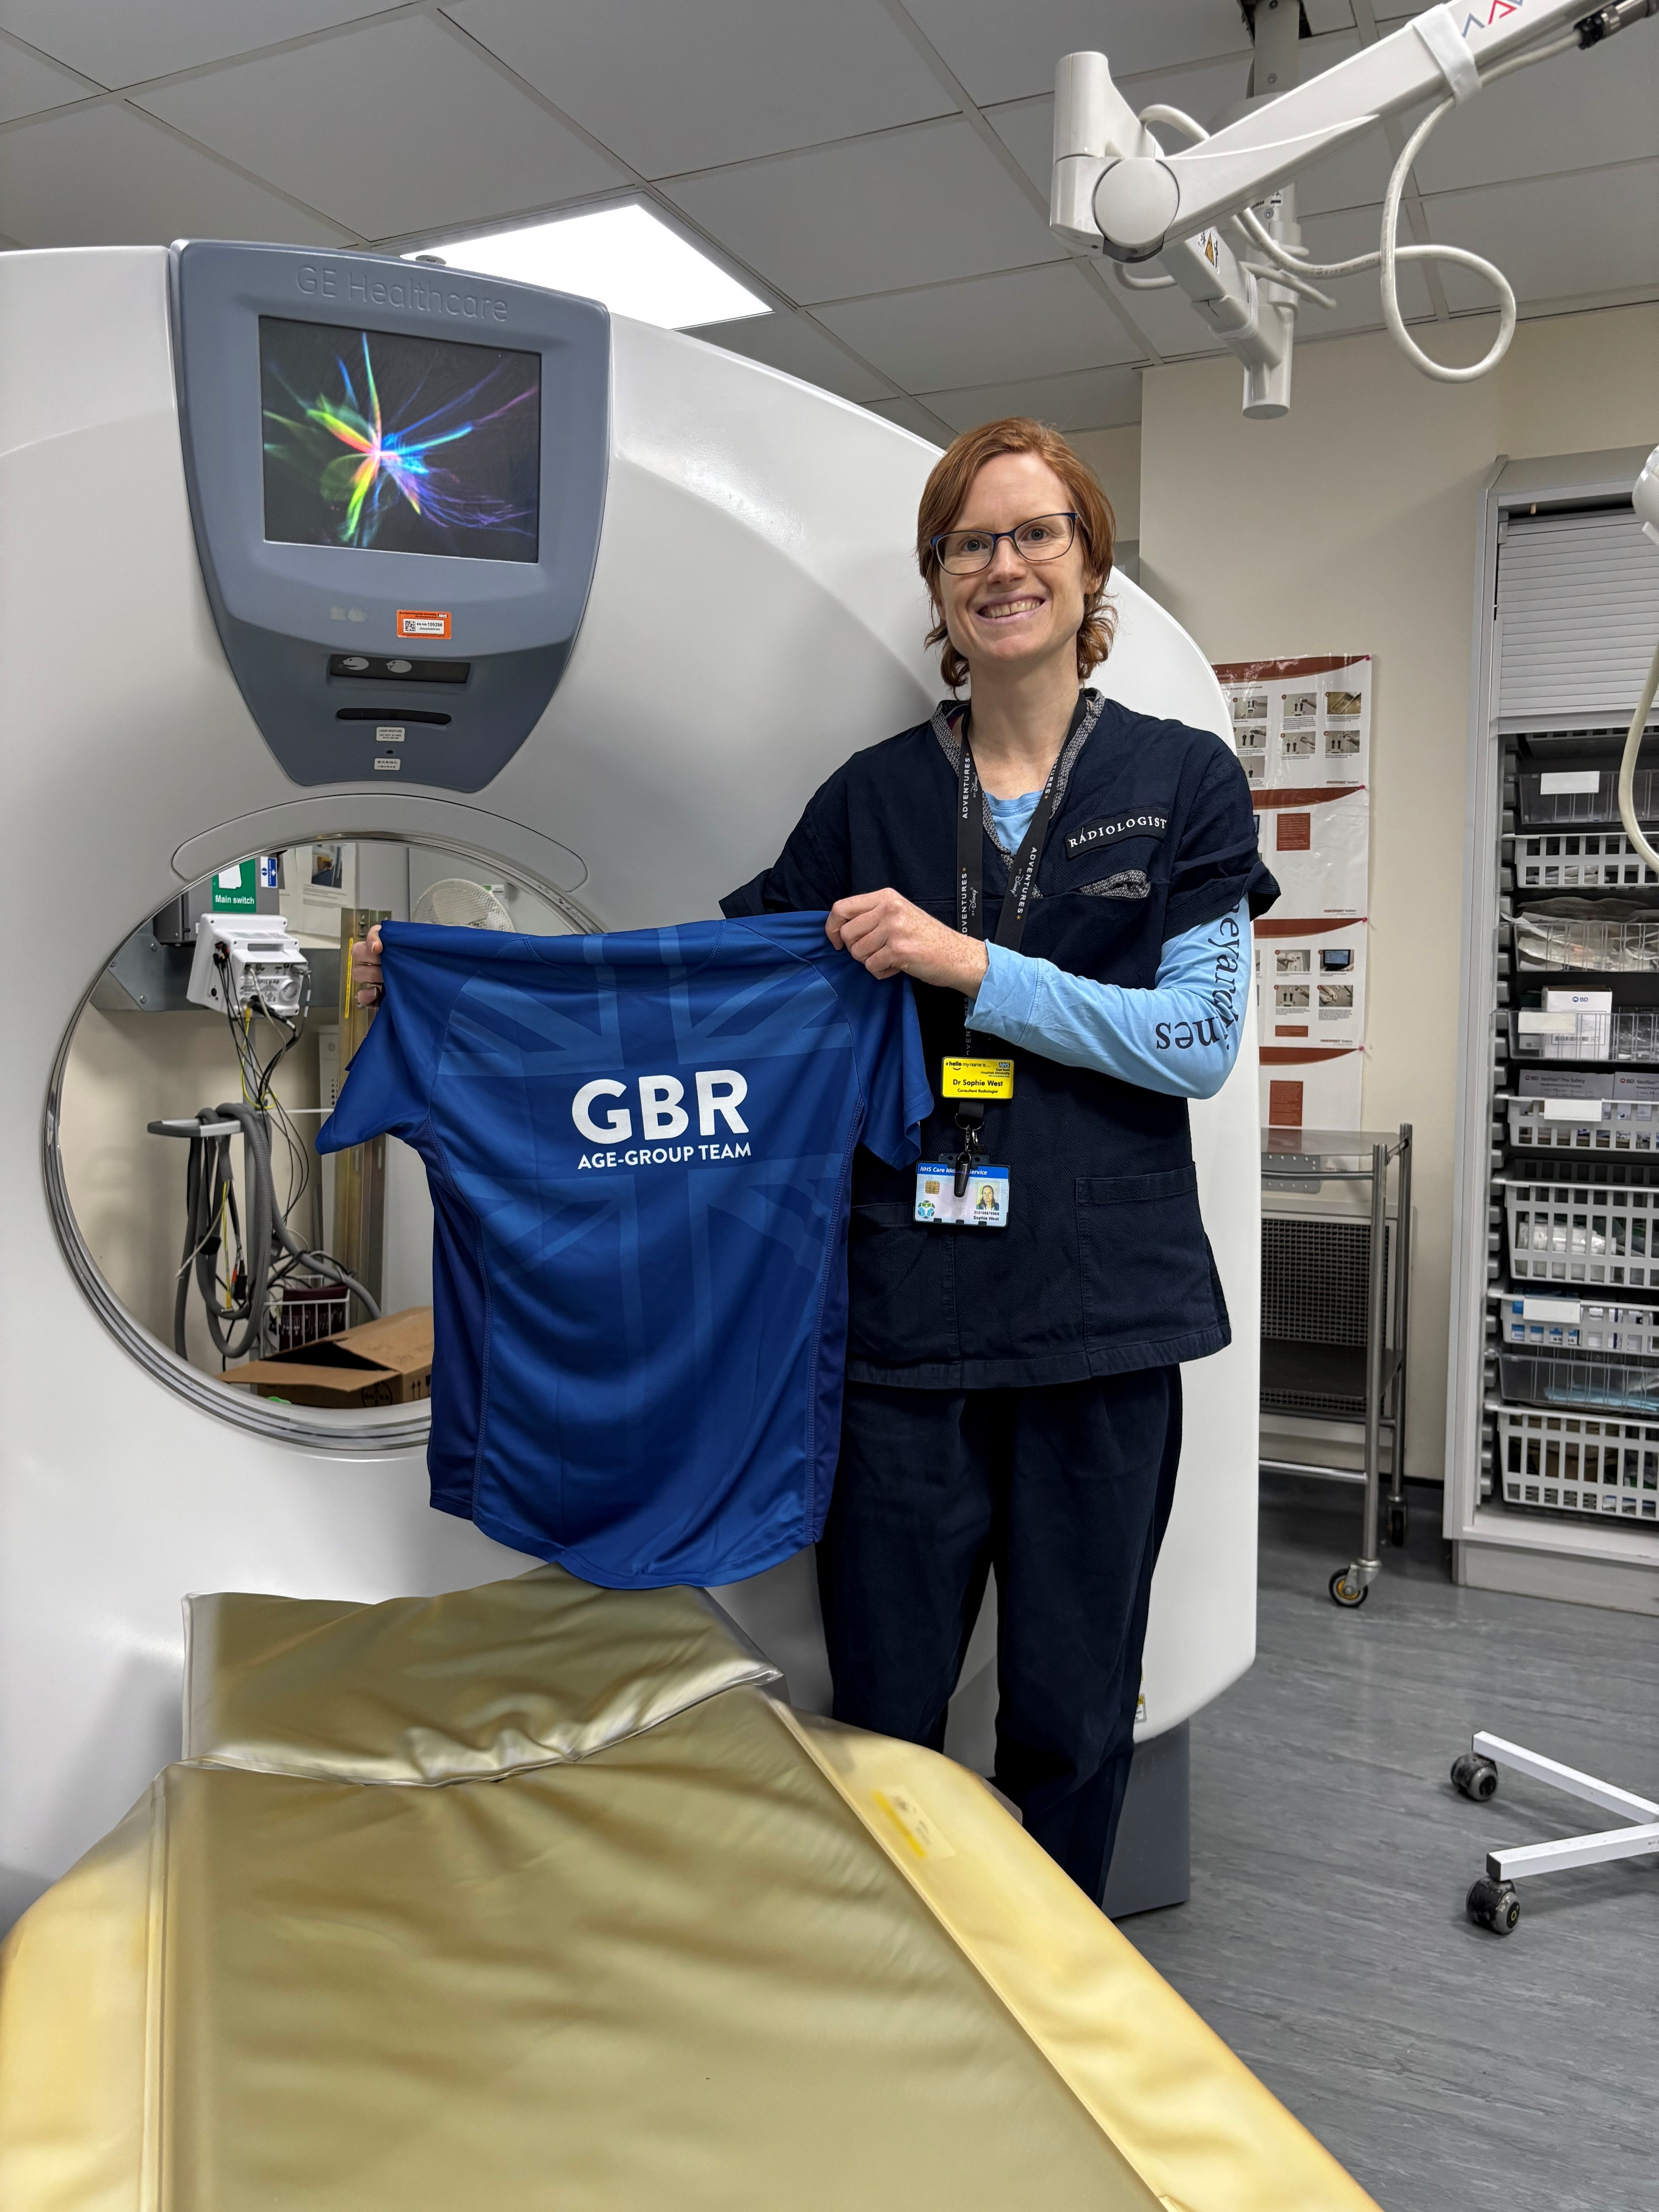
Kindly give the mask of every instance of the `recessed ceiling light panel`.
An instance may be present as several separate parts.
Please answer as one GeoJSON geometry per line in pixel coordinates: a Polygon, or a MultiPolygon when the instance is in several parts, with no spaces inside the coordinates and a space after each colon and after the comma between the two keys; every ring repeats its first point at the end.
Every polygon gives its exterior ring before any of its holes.
{"type": "Polygon", "coordinates": [[[615,313],[669,328],[680,329],[770,313],[771,307],[641,204],[617,204],[482,236],[431,243],[403,257],[429,256],[457,268],[598,300],[615,313]]]}

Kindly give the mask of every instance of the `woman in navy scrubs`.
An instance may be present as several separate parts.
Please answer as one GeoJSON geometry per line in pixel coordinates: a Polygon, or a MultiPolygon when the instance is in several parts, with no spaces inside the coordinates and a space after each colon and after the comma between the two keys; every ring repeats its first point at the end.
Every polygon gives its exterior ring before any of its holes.
{"type": "Polygon", "coordinates": [[[848,1359],[840,1466],[817,1563],[838,1719],[936,1747],[991,1568],[998,1577],[1000,1705],[995,1778],[1035,1837],[1094,1899],[1101,1897],[1128,1772],[1152,1573],[1170,1510],[1181,1443],[1181,1362],[1213,1353],[1230,1340],[1225,1306],[1199,1212],[1186,1099],[1218,1091],[1235,1058],[1250,978],[1249,923],[1278,894],[1259,858],[1245,775],[1215,735],[1138,714],[1085,687],[1109,647],[1112,514],[1088,471],[1056,434],[1018,417],[967,433],[932,471],[919,514],[918,552],[951,694],[928,721],[855,756],[817,791],[775,866],[723,902],[727,914],[827,908],[829,936],[876,975],[912,977],[936,1096],[918,1173],[856,1156],[849,1253],[848,1359]]]}

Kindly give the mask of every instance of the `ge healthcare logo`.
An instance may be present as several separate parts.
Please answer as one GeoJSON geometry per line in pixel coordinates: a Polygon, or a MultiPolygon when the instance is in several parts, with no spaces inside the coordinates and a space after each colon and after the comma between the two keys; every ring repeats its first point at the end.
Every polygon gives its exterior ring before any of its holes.
{"type": "Polygon", "coordinates": [[[750,1158],[750,1143],[732,1144],[718,1135],[717,1123],[746,1139],[749,1127],[738,1109],[748,1095],[747,1079],[738,1070],[728,1069],[698,1069],[694,1074],[699,1138],[714,1141],[673,1143],[688,1133],[691,1119],[684,1103],[686,1086],[674,1074],[646,1074],[636,1078],[640,1138],[655,1141],[634,1145],[635,1121],[631,1107],[608,1103],[628,1098],[628,1085],[615,1078],[596,1078],[579,1088],[571,1103],[572,1120],[580,1134],[605,1149],[580,1157],[579,1170],[729,1159],[750,1158]]]}

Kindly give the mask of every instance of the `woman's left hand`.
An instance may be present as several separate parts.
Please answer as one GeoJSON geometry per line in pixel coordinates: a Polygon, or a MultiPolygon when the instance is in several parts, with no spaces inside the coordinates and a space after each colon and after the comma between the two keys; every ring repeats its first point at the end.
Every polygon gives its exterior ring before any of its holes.
{"type": "Polygon", "coordinates": [[[916,980],[975,996],[987,972],[988,955],[984,944],[949,927],[890,888],[839,900],[830,910],[825,930],[831,944],[846,951],[879,979],[903,972],[916,980]]]}

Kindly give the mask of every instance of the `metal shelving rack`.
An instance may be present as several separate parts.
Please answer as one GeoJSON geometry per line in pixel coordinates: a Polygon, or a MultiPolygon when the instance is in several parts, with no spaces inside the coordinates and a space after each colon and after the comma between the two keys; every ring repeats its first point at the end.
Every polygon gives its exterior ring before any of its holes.
{"type": "Polygon", "coordinates": [[[1305,1312],[1275,1315],[1264,1269],[1261,1411],[1270,1416],[1315,1419],[1356,1427],[1364,1434],[1360,1469],[1263,1459],[1264,1468],[1364,1485],[1360,1554],[1329,1577],[1329,1594],[1340,1606],[1363,1605],[1381,1568],[1384,1433],[1389,1443],[1387,1507],[1389,1540],[1398,1547],[1405,1542],[1407,1511],[1404,1437],[1408,1369],[1413,1127],[1403,1123],[1395,1133],[1269,1128],[1262,1132],[1261,1171],[1266,1189],[1316,1192],[1329,1182],[1370,1185],[1370,1222],[1330,1223],[1297,1217],[1264,1218],[1264,1232],[1278,1225],[1314,1233],[1348,1231],[1349,1252],[1334,1255],[1334,1271],[1361,1261],[1364,1270],[1364,1301],[1358,1328],[1344,1325],[1340,1285],[1322,1280],[1319,1265],[1306,1267],[1299,1302],[1305,1312]],[[1390,1166],[1395,1182],[1392,1214],[1389,1204],[1390,1166]]]}
{"type": "MultiPolygon", "coordinates": [[[[1649,1284],[1645,1233],[1632,1227],[1659,1199],[1659,1104],[1638,1085],[1653,1081],[1644,1036],[1659,1004],[1648,925],[1630,926],[1629,903],[1653,904],[1654,878],[1627,849],[1611,803],[1613,772],[1636,690],[1620,709],[1606,678],[1611,659],[1595,629],[1610,599],[1602,580],[1559,581],[1561,650],[1516,620],[1517,651],[1554,657],[1560,678],[1528,701],[1505,670],[1499,559],[1516,526],[1559,518],[1564,548],[1583,517],[1586,560],[1603,559],[1593,517],[1625,509],[1643,454],[1634,450],[1495,465],[1480,500],[1472,678],[1444,1525],[1460,1583],[1645,1612],[1659,1609],[1658,1409],[1647,1407],[1650,1379],[1659,1397],[1659,1283],[1649,1284]],[[1585,1018],[1570,1037],[1521,1033],[1520,1005],[1547,976],[1553,983],[1613,990],[1613,1018],[1585,1018]],[[1610,1098],[1548,1102],[1519,1095],[1522,1069],[1559,1066],[1624,1082],[1610,1098]],[[1557,938],[1514,923],[1543,901],[1579,901],[1583,926],[1557,938]],[[1556,817],[1539,802],[1564,769],[1577,772],[1556,817]]],[[[1659,613],[1659,562],[1650,596],[1638,593],[1631,618],[1646,628],[1659,613]]],[[[1644,764],[1636,797],[1659,805],[1659,781],[1644,764]]]]}

